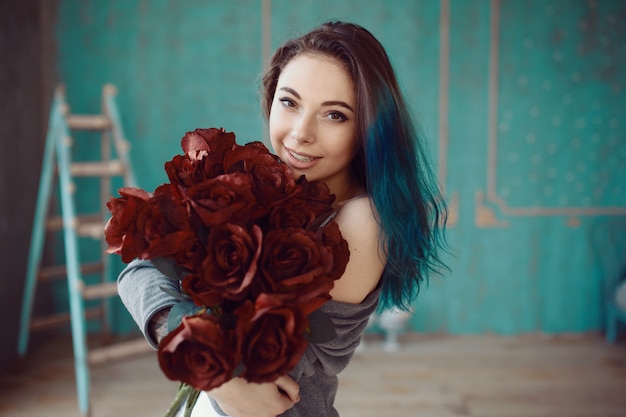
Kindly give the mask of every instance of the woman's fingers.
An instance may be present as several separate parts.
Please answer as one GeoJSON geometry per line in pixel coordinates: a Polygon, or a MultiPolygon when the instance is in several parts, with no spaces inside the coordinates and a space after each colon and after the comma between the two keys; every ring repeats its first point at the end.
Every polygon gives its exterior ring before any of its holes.
{"type": "Polygon", "coordinates": [[[291,377],[282,377],[274,382],[266,383],[249,383],[242,378],[237,377],[212,390],[208,394],[215,399],[225,413],[232,417],[274,417],[293,407],[299,399],[299,385],[291,377]]]}
{"type": "Polygon", "coordinates": [[[274,382],[278,387],[279,391],[285,394],[292,402],[296,403],[300,400],[299,391],[299,384],[289,376],[281,376],[274,382]]]}

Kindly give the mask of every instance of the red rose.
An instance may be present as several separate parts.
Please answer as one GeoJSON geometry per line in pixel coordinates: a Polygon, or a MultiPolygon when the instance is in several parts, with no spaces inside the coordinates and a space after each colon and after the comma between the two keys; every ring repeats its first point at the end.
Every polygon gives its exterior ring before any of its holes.
{"type": "Polygon", "coordinates": [[[204,277],[195,272],[185,276],[182,281],[182,287],[185,292],[191,296],[195,304],[199,306],[206,306],[212,308],[219,305],[224,300],[223,291],[208,283],[204,278],[204,277]]]}
{"type": "Polygon", "coordinates": [[[225,172],[245,171],[249,171],[249,164],[256,159],[262,160],[266,163],[274,164],[278,163],[277,157],[269,152],[268,148],[261,142],[256,141],[247,143],[242,146],[236,146],[223,153],[223,163],[225,172]]]}
{"type": "Polygon", "coordinates": [[[154,203],[149,211],[144,210],[138,219],[138,227],[143,230],[146,240],[151,243],[142,256],[151,258],[164,257],[175,258],[178,264],[182,266],[192,268],[198,263],[203,255],[202,248],[196,232],[190,224],[187,206],[179,199],[171,184],[163,184],[156,189],[153,198],[154,203]]]}
{"type": "Polygon", "coordinates": [[[324,275],[307,284],[302,285],[299,289],[298,303],[303,311],[308,314],[316,310],[324,304],[330,298],[329,293],[334,286],[334,281],[340,278],[343,274],[349,260],[350,253],[347,241],[342,236],[339,227],[336,222],[330,222],[324,227],[317,230],[316,233],[320,238],[327,252],[331,254],[333,259],[330,271],[324,275]]]}
{"type": "Polygon", "coordinates": [[[295,182],[293,174],[286,164],[281,163],[275,155],[271,154],[262,142],[250,142],[243,146],[226,153],[224,159],[224,169],[228,172],[235,172],[244,171],[250,174],[254,181],[253,191],[261,205],[268,207],[279,204],[293,192],[295,188],[295,182]]]}
{"type": "Polygon", "coordinates": [[[289,228],[269,231],[265,236],[260,260],[258,277],[253,284],[256,293],[282,294],[280,295],[294,301],[301,301],[320,296],[328,298],[327,293],[333,285],[332,281],[328,279],[328,274],[333,268],[333,257],[316,233],[300,229],[289,228]]]}
{"type": "Polygon", "coordinates": [[[227,133],[222,129],[199,129],[185,134],[181,141],[181,146],[186,155],[178,155],[165,164],[165,169],[171,183],[179,186],[178,191],[184,196],[188,188],[205,180],[224,174],[222,161],[225,152],[240,146],[235,144],[235,134],[227,133]]]}
{"type": "Polygon", "coordinates": [[[284,302],[277,297],[261,294],[258,298],[253,310],[250,303],[245,304],[236,312],[238,320],[236,332],[240,347],[241,356],[244,364],[244,371],[242,375],[247,381],[260,383],[273,381],[294,368],[306,350],[308,340],[303,336],[308,324],[306,317],[296,305],[284,302]]]}
{"type": "Polygon", "coordinates": [[[223,297],[230,300],[241,301],[247,296],[249,287],[257,271],[257,263],[261,252],[262,230],[256,225],[252,226],[249,230],[239,225],[229,223],[222,225],[216,226],[211,229],[207,239],[207,254],[201,268],[203,279],[210,285],[220,289],[223,297]]]}
{"type": "Polygon", "coordinates": [[[153,197],[160,210],[162,211],[163,216],[167,221],[168,225],[163,231],[166,233],[177,230],[181,230],[189,227],[189,222],[188,209],[186,204],[179,196],[174,185],[170,184],[163,184],[155,189],[153,197]]]}
{"type": "Polygon", "coordinates": [[[335,199],[335,195],[331,194],[326,184],[319,182],[309,182],[302,176],[298,181],[294,192],[285,200],[279,205],[273,207],[270,216],[270,226],[273,228],[284,228],[291,227],[302,228],[310,230],[316,230],[330,215],[333,211],[332,204],[335,199]]]}
{"type": "Polygon", "coordinates": [[[350,253],[347,241],[342,237],[341,232],[337,223],[333,221],[328,224],[319,230],[323,242],[333,256],[333,266],[328,275],[330,279],[335,280],[341,278],[349,261],[350,253]]]}
{"type": "Polygon", "coordinates": [[[204,225],[209,226],[230,222],[250,223],[257,219],[262,213],[256,203],[256,199],[251,191],[252,181],[250,175],[242,172],[221,175],[213,179],[209,179],[190,188],[188,195],[192,207],[199,217],[204,225]]]}
{"type": "Polygon", "coordinates": [[[202,161],[191,159],[186,155],[175,155],[171,161],[165,163],[165,169],[171,184],[176,185],[181,197],[186,196],[186,190],[193,185],[204,180],[204,171],[202,161]]]}
{"type": "Polygon", "coordinates": [[[303,175],[297,182],[296,190],[294,193],[294,198],[303,199],[310,209],[316,212],[318,216],[332,212],[332,205],[335,200],[335,195],[330,193],[328,186],[322,182],[308,182],[303,175]]]}
{"type": "Polygon", "coordinates": [[[222,160],[225,152],[237,146],[235,142],[235,134],[231,132],[225,132],[224,129],[211,128],[207,129],[197,129],[191,132],[186,133],[181,142],[181,146],[183,150],[190,158],[199,160],[207,154],[212,154],[218,160],[222,160]]]}
{"type": "Polygon", "coordinates": [[[298,284],[312,282],[316,276],[328,273],[332,268],[333,258],[315,233],[302,229],[289,228],[291,229],[282,229],[270,230],[265,237],[261,260],[261,272],[270,288],[277,288],[290,287],[298,284]]]}
{"type": "Polygon", "coordinates": [[[176,240],[172,239],[173,245],[176,245],[177,250],[175,254],[171,257],[175,260],[177,264],[189,270],[193,271],[198,269],[206,255],[206,250],[196,233],[189,230],[187,231],[181,232],[182,236],[175,236],[176,240]]]}
{"type": "Polygon", "coordinates": [[[115,253],[121,255],[123,262],[129,262],[138,256],[148,245],[143,236],[143,231],[137,229],[137,220],[144,207],[152,198],[150,194],[143,190],[136,188],[126,187],[119,190],[121,197],[112,199],[106,204],[112,215],[105,226],[104,232],[108,246],[107,253],[115,253]]]}
{"type": "Polygon", "coordinates": [[[233,377],[237,356],[229,343],[229,339],[220,326],[217,317],[207,314],[183,317],[181,325],[171,332],[161,341],[158,351],[158,359],[161,369],[169,379],[184,382],[199,390],[210,390],[219,386],[233,377]]]}
{"type": "Polygon", "coordinates": [[[332,212],[332,208],[330,205],[322,206],[321,204],[317,207],[305,196],[295,194],[281,204],[273,207],[269,216],[269,221],[270,227],[275,229],[296,228],[315,230],[332,212]]]}

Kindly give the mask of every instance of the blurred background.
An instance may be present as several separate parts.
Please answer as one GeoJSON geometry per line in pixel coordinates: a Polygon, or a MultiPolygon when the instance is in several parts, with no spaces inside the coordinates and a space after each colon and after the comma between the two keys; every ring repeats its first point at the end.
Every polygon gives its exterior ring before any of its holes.
{"type": "MultiPolygon", "coordinates": [[[[420,333],[523,335],[527,333],[578,334],[605,330],[605,263],[624,262],[600,231],[626,216],[626,3],[620,0],[501,0],[396,0],[392,1],[262,0],[211,1],[123,0],[26,0],[19,2],[1,1],[0,14],[2,24],[0,85],[4,96],[0,106],[0,235],[3,239],[0,254],[0,314],[4,319],[0,348],[0,369],[7,367],[15,358],[25,272],[53,89],[62,82],[72,113],[99,113],[103,86],[110,82],[118,88],[116,98],[138,185],[150,191],[167,180],[162,164],[181,152],[180,141],[185,132],[201,127],[220,127],[236,133],[239,142],[268,139],[259,104],[259,75],[268,56],[282,41],[329,19],[349,20],[367,27],[385,46],[417,119],[421,122],[450,208],[448,235],[451,252],[444,258],[451,271],[432,278],[417,300],[407,328],[420,333]]],[[[68,310],[66,283],[62,281],[38,288],[34,309],[37,314],[68,310]]],[[[119,302],[114,307],[114,332],[124,336],[138,330],[119,302]]],[[[61,235],[49,238],[44,259],[63,259],[61,235]]],[[[76,151],[87,158],[97,145],[84,140],[76,151]]],[[[88,191],[78,195],[78,205],[89,206],[97,195],[88,191]]]]}

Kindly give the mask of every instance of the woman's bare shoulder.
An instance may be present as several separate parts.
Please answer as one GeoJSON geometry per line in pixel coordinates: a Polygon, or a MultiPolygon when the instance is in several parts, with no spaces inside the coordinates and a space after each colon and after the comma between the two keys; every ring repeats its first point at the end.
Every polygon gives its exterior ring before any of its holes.
{"type": "Polygon", "coordinates": [[[365,196],[355,198],[344,203],[335,219],[342,233],[343,238],[348,242],[350,253],[350,258],[344,274],[336,283],[331,294],[334,300],[350,303],[360,303],[377,285],[385,265],[385,260],[380,244],[380,227],[370,197],[365,196]]]}

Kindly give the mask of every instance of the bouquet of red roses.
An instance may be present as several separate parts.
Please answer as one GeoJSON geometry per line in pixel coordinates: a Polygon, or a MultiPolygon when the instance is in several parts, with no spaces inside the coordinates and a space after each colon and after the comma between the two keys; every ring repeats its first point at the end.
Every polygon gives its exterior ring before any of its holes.
{"type": "Polygon", "coordinates": [[[332,337],[334,333],[318,310],[328,299],[335,280],[344,273],[350,251],[335,222],[319,225],[331,215],[334,197],[324,183],[294,178],[292,172],[260,142],[237,145],[234,134],[213,128],[188,132],[182,139],[183,155],[178,155],[164,165],[170,182],[157,187],[152,194],[137,188],[119,189],[120,197],[111,199],[107,205],[112,215],[105,228],[108,252],[119,254],[125,263],[137,258],[150,260],[164,275],[181,282],[182,293],[176,295],[181,301],[171,309],[168,325],[170,332],[159,344],[158,358],[161,369],[169,379],[180,381],[194,392],[212,389],[238,375],[251,382],[270,382],[294,368],[309,343],[332,337]]]}

